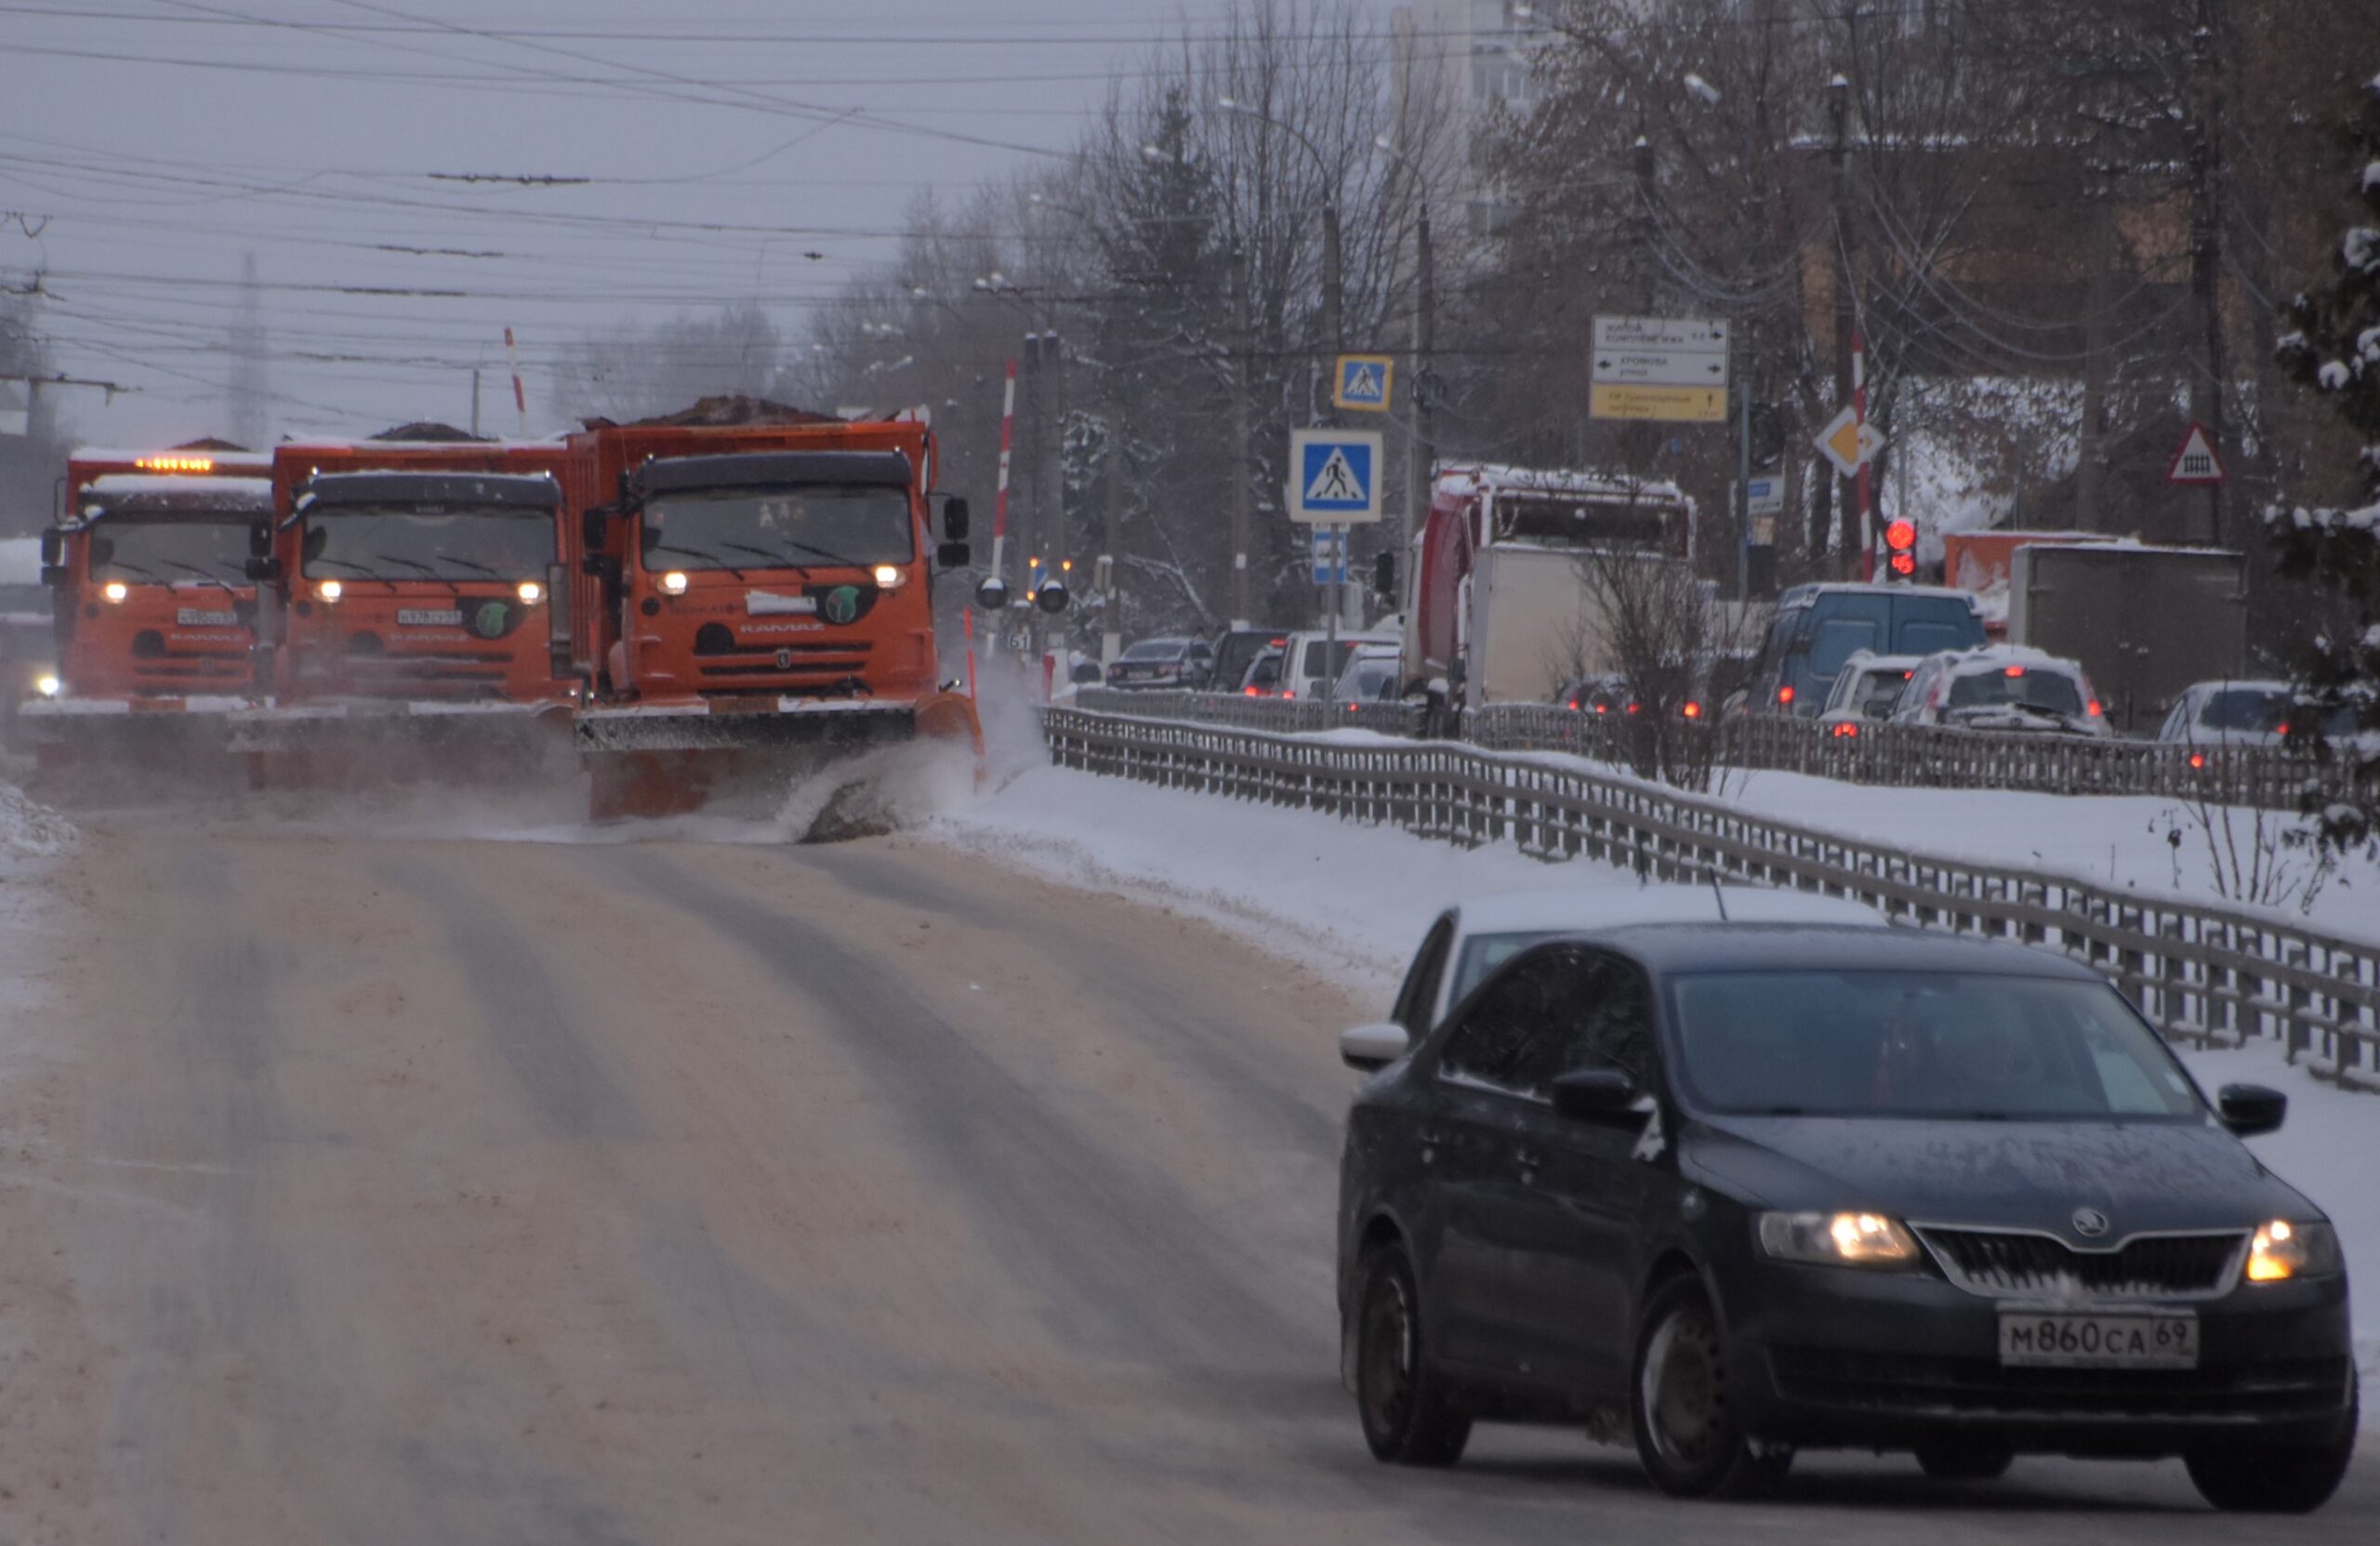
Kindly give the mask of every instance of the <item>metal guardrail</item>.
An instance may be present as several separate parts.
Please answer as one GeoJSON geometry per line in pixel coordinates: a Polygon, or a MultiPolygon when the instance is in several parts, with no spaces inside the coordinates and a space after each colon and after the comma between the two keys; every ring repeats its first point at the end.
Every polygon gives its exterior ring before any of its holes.
{"type": "Polygon", "coordinates": [[[1164,690],[1123,690],[1086,687],[1079,689],[1074,701],[1078,709],[1145,719],[1216,724],[1284,733],[1307,733],[1352,728],[1408,736],[1421,733],[1424,711],[1403,703],[1340,702],[1164,690]]]}
{"type": "MultiPolygon", "coordinates": [[[[1717,736],[1715,764],[1734,769],[1782,771],[1875,786],[1980,788],[2069,795],[2136,795],[2294,812],[2309,785],[2320,786],[2346,776],[2345,768],[2293,747],[2193,747],[2165,743],[2050,733],[2006,733],[1889,724],[1863,724],[1858,736],[1840,736],[1812,720],[1763,716],[1717,720],[1691,733],[1717,736]]],[[[1406,704],[1339,704],[1198,693],[1084,688],[1075,701],[1083,709],[1133,717],[1290,733],[1353,727],[1408,736],[1423,733],[1426,711],[1406,704]]],[[[1630,763],[1631,720],[1540,704],[1513,704],[1471,710],[1461,718],[1462,739],[1489,750],[1565,752],[1620,766],[1630,763]]]]}
{"type": "Polygon", "coordinates": [[[1443,742],[1364,743],[1057,708],[1044,716],[1053,760],[1062,766],[1197,791],[1312,809],[1468,846],[1507,841],[1547,860],[1584,856],[1664,881],[1695,881],[1713,873],[1743,881],[1855,898],[1900,921],[2057,948],[2093,967],[2126,991],[2169,1038],[2199,1046],[2231,1046],[2268,1036],[2323,1078],[2380,1093],[2380,949],[2230,909],[2109,889],[2077,877],[1924,856],[1782,822],[1626,777],[1443,742]]]}
{"type": "MultiPolygon", "coordinates": [[[[1840,736],[1813,720],[1763,716],[1719,720],[1706,732],[1720,736],[1717,762],[1729,768],[1792,772],[1865,785],[1999,789],[2073,795],[2139,795],[2294,812],[2307,785],[2339,776],[2310,753],[2289,747],[2194,747],[2168,743],[2041,733],[2002,733],[1883,723],[1861,724],[1858,736],[1840,736]]],[[[1466,739],[1489,749],[1562,751],[1625,764],[1627,721],[1547,705],[1504,705],[1474,711],[1465,718],[1466,739]]]]}

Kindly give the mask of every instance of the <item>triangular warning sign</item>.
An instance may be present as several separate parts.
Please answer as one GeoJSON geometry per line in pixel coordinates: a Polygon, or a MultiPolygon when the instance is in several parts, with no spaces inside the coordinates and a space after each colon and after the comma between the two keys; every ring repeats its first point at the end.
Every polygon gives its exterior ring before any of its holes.
{"type": "Polygon", "coordinates": [[[2226,481],[2227,474],[2214,445],[2211,434],[2202,424],[2193,422],[2168,471],[2167,482],[2174,484],[2218,484],[2226,481]]]}
{"type": "Polygon", "coordinates": [[[1368,496],[1346,456],[1343,448],[1334,446],[1305,491],[1305,503],[1315,506],[1368,502],[1368,496]]]}

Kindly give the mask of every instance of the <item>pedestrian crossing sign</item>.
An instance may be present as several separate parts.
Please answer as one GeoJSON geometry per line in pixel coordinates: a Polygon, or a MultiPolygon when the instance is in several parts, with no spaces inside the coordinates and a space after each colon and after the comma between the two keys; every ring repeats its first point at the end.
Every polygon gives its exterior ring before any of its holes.
{"type": "Polygon", "coordinates": [[[1338,357],[1333,397],[1334,405],[1342,410],[1385,412],[1390,408],[1393,385],[1394,360],[1385,355],[1351,355],[1338,357]]]}
{"type": "Polygon", "coordinates": [[[1307,523],[1376,523],[1383,518],[1379,473],[1382,464],[1382,437],[1377,432],[1326,429],[1292,430],[1289,485],[1287,491],[1290,520],[1307,523]]]}

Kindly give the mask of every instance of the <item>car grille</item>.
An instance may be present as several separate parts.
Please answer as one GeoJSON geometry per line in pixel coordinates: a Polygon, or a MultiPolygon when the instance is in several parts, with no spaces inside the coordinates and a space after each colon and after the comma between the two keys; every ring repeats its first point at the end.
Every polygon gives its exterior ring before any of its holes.
{"type": "Polygon", "coordinates": [[[1779,1346],[1768,1352],[1778,1393],[1792,1401],[1895,1414],[2112,1420],[2163,1418],[2209,1420],[2327,1415],[2342,1408],[2349,1369],[2345,1357],[2284,1361],[2180,1370],[2122,1370],[2003,1367],[1990,1360],[1868,1354],[1779,1346]]]}
{"type": "Polygon", "coordinates": [[[2245,1232],[2135,1237],[2109,1251],[2076,1251],[2054,1236],[2026,1233],[1923,1227],[1917,1231],[1951,1283],[1972,1293],[1995,1298],[2065,1300],[2082,1298],[2117,1301],[2215,1297],[2229,1290],[2236,1279],[2249,1237],[2245,1232]]]}

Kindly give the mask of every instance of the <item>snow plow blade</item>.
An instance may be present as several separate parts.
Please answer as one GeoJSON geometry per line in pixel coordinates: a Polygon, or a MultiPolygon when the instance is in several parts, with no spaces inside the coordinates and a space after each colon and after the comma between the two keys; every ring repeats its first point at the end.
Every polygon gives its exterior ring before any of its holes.
{"type": "Polygon", "coordinates": [[[244,781],[244,761],[229,749],[231,717],[248,707],[245,700],[230,696],[144,699],[62,699],[30,702],[18,708],[13,740],[35,759],[35,789],[71,783],[77,797],[161,797],[213,788],[234,789],[244,781]]]}
{"type": "Polygon", "coordinates": [[[246,767],[251,787],[350,787],[408,783],[518,786],[557,782],[572,775],[567,710],[561,706],[495,703],[391,702],[246,707],[230,717],[228,750],[246,767]]]}
{"type": "Polygon", "coordinates": [[[911,747],[948,747],[980,758],[981,733],[973,702],[959,694],[940,694],[917,701],[832,700],[761,697],[714,700],[702,704],[588,709],[575,717],[573,737],[591,777],[590,816],[594,819],[651,818],[705,813],[790,816],[800,840],[824,840],[888,829],[895,823],[881,786],[911,747]]]}

